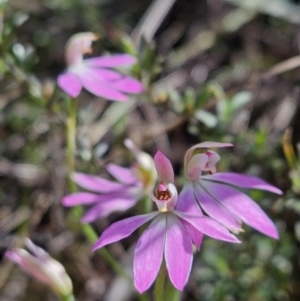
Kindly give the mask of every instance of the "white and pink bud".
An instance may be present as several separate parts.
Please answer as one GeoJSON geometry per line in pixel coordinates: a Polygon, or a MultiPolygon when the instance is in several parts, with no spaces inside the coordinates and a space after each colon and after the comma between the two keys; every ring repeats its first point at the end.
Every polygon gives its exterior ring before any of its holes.
{"type": "Polygon", "coordinates": [[[30,239],[26,239],[26,245],[29,250],[31,254],[25,250],[20,248],[15,248],[14,250],[6,252],[5,255],[8,259],[12,261],[18,265],[26,272],[38,280],[46,284],[57,294],[61,296],[71,296],[72,294],[73,288],[71,280],[62,264],[54,259],[46,252],[42,249],[33,244],[30,239]]]}

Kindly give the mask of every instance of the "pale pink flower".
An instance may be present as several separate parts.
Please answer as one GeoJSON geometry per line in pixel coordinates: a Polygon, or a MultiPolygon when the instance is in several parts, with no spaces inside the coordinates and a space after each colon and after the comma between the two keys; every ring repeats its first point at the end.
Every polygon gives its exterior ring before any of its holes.
{"type": "Polygon", "coordinates": [[[127,139],[124,144],[135,154],[136,161],[131,168],[125,168],[115,164],[108,164],[106,167],[107,171],[118,181],[113,181],[93,175],[81,173],[74,173],[72,179],[80,186],[92,192],[79,192],[67,195],[62,200],[62,205],[69,207],[80,205],[90,205],[92,206],[84,215],[81,220],[83,223],[92,222],[99,218],[103,218],[116,211],[124,211],[132,207],[152,190],[157,179],[153,160],[151,156],[141,151],[135,146],[131,140],[127,139]]]}
{"type": "Polygon", "coordinates": [[[137,290],[141,293],[148,289],[156,278],[164,257],[170,280],[178,290],[182,290],[187,283],[191,269],[193,257],[193,252],[192,243],[194,242],[199,248],[203,234],[210,236],[217,239],[234,243],[239,243],[238,239],[219,223],[210,218],[203,215],[198,207],[194,207],[184,212],[177,209],[176,206],[178,196],[176,187],[174,185],[174,174],[172,166],[170,162],[161,152],[157,152],[154,158],[155,165],[158,175],[159,183],[150,195],[153,200],[157,205],[158,211],[147,214],[134,216],[117,222],[113,224],[104,231],[99,239],[95,244],[93,250],[96,250],[106,245],[120,240],[128,236],[141,226],[147,222],[152,221],[140,238],[137,243],[134,256],[134,284],[137,290]]]}
{"type": "Polygon", "coordinates": [[[12,250],[5,253],[6,257],[18,265],[26,272],[38,280],[44,283],[50,287],[54,292],[61,296],[68,296],[72,295],[72,284],[71,280],[66,272],[64,268],[59,262],[54,259],[46,252],[42,249],[33,244],[30,239],[26,239],[26,245],[30,252],[30,253],[25,250],[20,248],[16,248],[12,250]]]}
{"type": "Polygon", "coordinates": [[[143,90],[143,86],[139,81],[128,76],[125,76],[118,72],[109,69],[133,65],[137,62],[133,56],[125,54],[121,54],[84,59],[83,55],[87,53],[91,53],[91,46],[92,42],[98,39],[96,34],[89,32],[74,34],[66,44],[65,53],[66,61],[68,68],[63,74],[59,75],[57,82],[59,87],[72,97],[74,98],[78,96],[83,87],[94,95],[109,99],[109,100],[124,101],[128,99],[127,93],[134,94],[141,93],[143,90]]]}
{"type": "Polygon", "coordinates": [[[277,188],[256,177],[236,173],[222,172],[216,172],[216,164],[221,157],[213,151],[204,149],[210,148],[231,147],[233,144],[213,142],[205,142],[196,145],[187,151],[184,158],[184,170],[187,181],[179,197],[177,208],[184,210],[189,210],[189,208],[200,205],[201,209],[209,216],[222,224],[233,232],[237,232],[242,231],[241,226],[242,222],[273,238],[278,239],[278,232],[275,225],[254,201],[242,192],[236,189],[237,187],[242,188],[266,190],[278,194],[283,193],[277,188]]]}

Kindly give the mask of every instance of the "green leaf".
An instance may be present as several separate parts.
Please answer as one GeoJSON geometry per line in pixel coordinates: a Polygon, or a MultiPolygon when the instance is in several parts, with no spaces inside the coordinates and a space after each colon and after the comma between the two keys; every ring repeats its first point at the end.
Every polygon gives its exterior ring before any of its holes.
{"type": "Polygon", "coordinates": [[[248,91],[243,91],[239,92],[232,97],[231,104],[231,110],[234,111],[238,109],[252,100],[252,93],[248,91]]]}
{"type": "Polygon", "coordinates": [[[195,113],[195,118],[205,124],[208,128],[213,128],[217,126],[218,120],[216,116],[209,112],[204,110],[197,110],[195,113]]]}

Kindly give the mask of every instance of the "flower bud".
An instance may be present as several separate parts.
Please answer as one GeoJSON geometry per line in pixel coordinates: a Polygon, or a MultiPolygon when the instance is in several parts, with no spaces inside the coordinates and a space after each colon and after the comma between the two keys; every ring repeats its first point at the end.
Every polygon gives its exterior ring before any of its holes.
{"type": "Polygon", "coordinates": [[[50,286],[52,290],[56,293],[61,296],[68,296],[72,295],[72,291],[73,289],[71,280],[65,270],[62,264],[54,259],[46,252],[42,249],[33,244],[30,239],[26,239],[26,245],[31,253],[27,252],[26,250],[19,248],[6,252],[5,255],[8,259],[12,261],[18,265],[26,272],[38,280],[50,286]]]}

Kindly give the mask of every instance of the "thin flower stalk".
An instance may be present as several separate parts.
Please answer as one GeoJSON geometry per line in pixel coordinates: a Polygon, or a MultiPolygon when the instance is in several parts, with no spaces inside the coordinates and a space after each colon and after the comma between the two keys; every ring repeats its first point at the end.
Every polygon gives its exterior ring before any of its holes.
{"type": "Polygon", "coordinates": [[[66,126],[67,146],[67,150],[66,154],[67,158],[68,176],[68,180],[69,190],[72,191],[76,191],[76,187],[71,179],[71,175],[74,173],[75,169],[75,164],[76,142],[76,128],[77,110],[77,106],[76,102],[71,99],[68,98],[67,101],[68,110],[68,114],[66,122],[66,126]]]}

